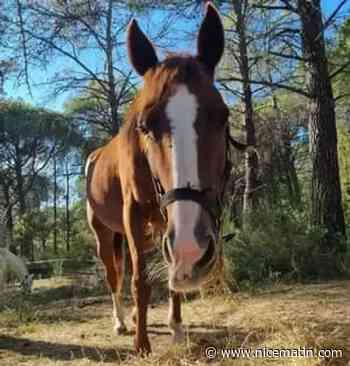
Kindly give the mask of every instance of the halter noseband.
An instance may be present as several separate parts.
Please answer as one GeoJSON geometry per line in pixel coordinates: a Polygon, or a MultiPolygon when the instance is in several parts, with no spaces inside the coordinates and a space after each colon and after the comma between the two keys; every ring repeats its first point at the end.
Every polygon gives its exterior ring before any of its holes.
{"type": "Polygon", "coordinates": [[[220,217],[219,219],[221,208],[218,199],[214,201],[207,198],[206,193],[212,189],[206,189],[202,190],[194,189],[189,187],[179,188],[173,189],[167,192],[165,192],[158,178],[157,178],[152,175],[152,177],[161,213],[166,222],[167,220],[167,216],[165,210],[167,206],[177,201],[190,201],[198,203],[209,215],[215,227],[216,235],[218,234],[220,226],[220,217]]]}
{"type": "Polygon", "coordinates": [[[231,169],[230,159],[228,158],[229,150],[230,138],[232,139],[227,128],[226,133],[226,147],[225,166],[223,180],[223,188],[221,194],[213,200],[208,199],[206,192],[213,190],[209,188],[202,190],[194,189],[189,186],[187,187],[178,188],[165,192],[158,177],[156,177],[151,171],[151,175],[155,191],[157,201],[159,205],[160,211],[166,223],[167,221],[167,217],[165,209],[168,205],[177,201],[190,201],[198,203],[209,215],[214,225],[215,235],[219,235],[221,224],[222,202],[223,195],[225,191],[226,185],[231,169]]]}

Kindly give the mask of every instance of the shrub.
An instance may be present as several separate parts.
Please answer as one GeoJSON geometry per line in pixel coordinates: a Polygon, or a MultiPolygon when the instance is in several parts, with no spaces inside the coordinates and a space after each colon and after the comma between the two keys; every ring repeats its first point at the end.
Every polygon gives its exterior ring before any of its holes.
{"type": "Polygon", "coordinates": [[[263,283],[269,283],[278,280],[296,280],[300,281],[334,277],[334,267],[338,273],[347,274],[348,263],[350,263],[350,248],[340,256],[334,251],[325,253],[321,250],[319,243],[324,234],[323,230],[307,226],[307,217],[298,210],[272,209],[260,209],[251,216],[243,229],[234,228],[227,220],[224,226],[226,233],[229,229],[234,234],[233,238],[224,244],[224,252],[229,281],[235,281],[239,287],[248,287],[263,283]]]}

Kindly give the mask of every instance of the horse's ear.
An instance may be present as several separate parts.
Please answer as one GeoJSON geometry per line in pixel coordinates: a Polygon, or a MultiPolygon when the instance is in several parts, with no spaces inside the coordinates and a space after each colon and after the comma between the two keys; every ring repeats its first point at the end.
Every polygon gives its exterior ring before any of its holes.
{"type": "Polygon", "coordinates": [[[206,12],[200,28],[197,43],[198,59],[207,66],[209,72],[213,75],[216,67],[222,56],[224,49],[224,30],[220,15],[214,5],[209,2],[206,6],[206,12]]]}
{"type": "Polygon", "coordinates": [[[134,18],[130,23],[128,29],[127,37],[128,53],[130,62],[138,74],[142,76],[152,67],[158,63],[158,59],[154,48],[152,44],[149,40],[144,34],[138,25],[137,21],[134,18]]]}

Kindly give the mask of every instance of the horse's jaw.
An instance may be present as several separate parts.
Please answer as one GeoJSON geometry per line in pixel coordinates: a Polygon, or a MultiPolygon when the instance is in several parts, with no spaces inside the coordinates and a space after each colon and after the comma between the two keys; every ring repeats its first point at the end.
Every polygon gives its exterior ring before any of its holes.
{"type": "Polygon", "coordinates": [[[193,277],[180,280],[176,279],[176,271],[170,263],[169,267],[169,282],[168,280],[169,289],[176,292],[190,292],[195,291],[207,283],[212,279],[213,271],[218,260],[218,257],[216,257],[203,268],[199,269],[193,271],[193,277]]]}

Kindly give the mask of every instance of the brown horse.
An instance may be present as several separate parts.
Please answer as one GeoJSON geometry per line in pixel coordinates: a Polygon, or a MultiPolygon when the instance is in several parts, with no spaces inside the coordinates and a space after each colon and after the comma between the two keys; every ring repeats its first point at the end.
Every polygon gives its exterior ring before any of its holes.
{"type": "Polygon", "coordinates": [[[113,299],[113,311],[116,324],[116,331],[120,333],[126,330],[121,297],[124,258],[122,240],[126,237],[130,251],[132,266],[132,289],[136,310],[136,327],[135,346],[137,351],[150,353],[150,345],[146,329],[146,318],[151,289],[144,272],[147,252],[153,249],[152,232],[163,232],[163,253],[168,264],[170,294],[169,325],[176,341],[182,337],[180,301],[180,292],[196,289],[208,279],[221,254],[218,242],[218,206],[223,192],[226,161],[228,108],[214,85],[214,71],[224,51],[224,34],[222,22],[216,9],[209,4],[199,32],[197,44],[197,56],[172,55],[159,63],[154,47],[140,29],[136,21],[132,21],[128,30],[128,49],[130,61],[134,68],[143,78],[144,84],[134,101],[119,134],[106,145],[92,153],[88,158],[87,171],[88,221],[96,237],[98,252],[104,264],[113,299]]]}

